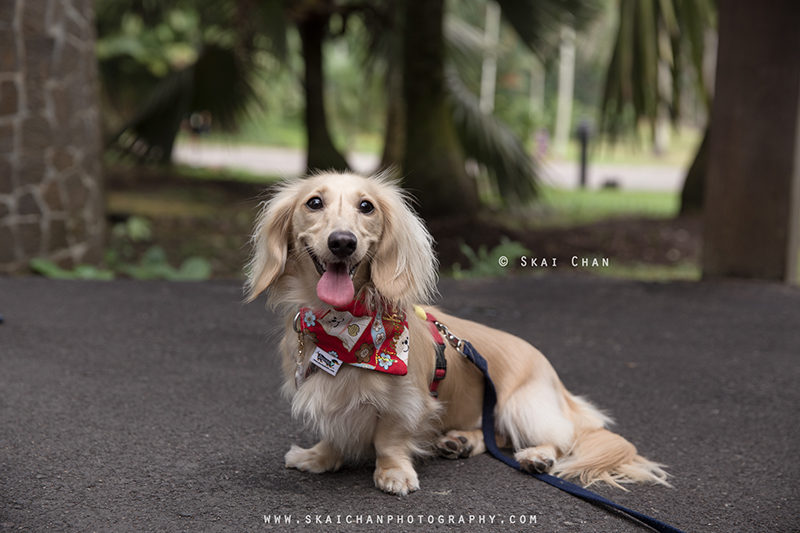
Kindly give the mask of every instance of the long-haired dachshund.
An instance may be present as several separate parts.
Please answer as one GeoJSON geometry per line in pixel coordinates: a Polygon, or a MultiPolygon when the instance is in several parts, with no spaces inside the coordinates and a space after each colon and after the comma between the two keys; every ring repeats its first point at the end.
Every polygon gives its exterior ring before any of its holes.
{"type": "Polygon", "coordinates": [[[447,376],[439,384],[436,398],[430,393],[437,366],[436,347],[426,313],[430,313],[459,337],[468,339],[485,358],[497,389],[496,434],[499,445],[514,448],[514,456],[525,469],[578,479],[585,486],[600,481],[616,486],[628,482],[666,483],[667,475],[659,465],[638,455],[635,446],[606,428],[611,420],[589,402],[568,392],[545,357],[526,341],[501,331],[451,316],[438,309],[414,307],[431,299],[435,292],[437,262],[434,255],[432,238],[420,218],[412,211],[403,192],[386,176],[364,177],[351,174],[326,173],[284,182],[264,205],[255,229],[247,288],[249,301],[268,289],[269,303],[285,312],[285,330],[280,347],[285,380],[283,390],[291,400],[293,415],[306,421],[321,437],[310,450],[293,445],[284,458],[286,467],[317,473],[339,470],[343,464],[369,457],[375,459],[374,482],[384,492],[405,495],[420,488],[413,459],[435,451],[448,458],[471,457],[486,451],[481,430],[483,375],[449,345],[445,351],[447,376]]]}

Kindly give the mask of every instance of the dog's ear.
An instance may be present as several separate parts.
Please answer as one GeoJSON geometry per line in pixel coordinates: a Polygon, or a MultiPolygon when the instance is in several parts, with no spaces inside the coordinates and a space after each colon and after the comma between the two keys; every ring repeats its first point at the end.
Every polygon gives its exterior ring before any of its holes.
{"type": "Polygon", "coordinates": [[[276,192],[272,198],[264,203],[257,220],[255,232],[252,239],[253,252],[248,267],[248,279],[246,285],[246,301],[251,302],[261,293],[272,285],[284,271],[287,258],[291,223],[296,201],[296,192],[290,184],[283,184],[276,192]]]}
{"type": "Polygon", "coordinates": [[[433,240],[424,223],[412,210],[400,189],[393,184],[383,183],[382,186],[386,188],[385,194],[379,195],[379,204],[384,216],[384,225],[381,240],[371,263],[371,278],[377,290],[384,298],[397,305],[404,307],[429,301],[436,293],[437,263],[433,250],[433,240]]]}

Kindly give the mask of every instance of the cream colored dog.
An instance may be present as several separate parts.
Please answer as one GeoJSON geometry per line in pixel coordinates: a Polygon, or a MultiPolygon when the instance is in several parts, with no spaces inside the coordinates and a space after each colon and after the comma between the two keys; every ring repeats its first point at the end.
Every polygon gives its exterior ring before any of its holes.
{"type": "MultiPolygon", "coordinates": [[[[469,457],[485,452],[481,426],[483,374],[449,345],[446,351],[447,375],[438,388],[438,401],[428,393],[435,368],[435,351],[428,323],[415,314],[414,305],[429,301],[435,291],[437,263],[432,248],[432,239],[422,222],[409,207],[401,190],[384,176],[367,178],[355,175],[330,173],[284,182],[262,209],[253,239],[254,250],[248,281],[249,301],[268,289],[270,304],[285,311],[286,330],[280,345],[285,376],[284,391],[291,400],[293,416],[304,419],[322,438],[309,450],[293,445],[285,457],[286,467],[317,473],[339,470],[345,462],[375,457],[374,484],[383,491],[403,495],[420,488],[413,458],[436,450],[447,458],[469,457]],[[407,375],[391,375],[343,364],[335,376],[320,371],[309,374],[309,361],[315,349],[313,336],[299,336],[292,324],[300,307],[324,311],[348,305],[356,297],[380,315],[390,308],[405,312],[408,323],[407,375]]],[[[585,486],[600,481],[616,486],[628,482],[652,482],[666,484],[666,473],[656,464],[638,455],[635,446],[605,428],[611,420],[587,401],[568,392],[545,357],[531,345],[516,336],[449,315],[437,309],[425,308],[459,337],[469,339],[486,360],[497,390],[496,433],[499,445],[514,447],[514,457],[527,469],[580,480],[585,486]]]]}

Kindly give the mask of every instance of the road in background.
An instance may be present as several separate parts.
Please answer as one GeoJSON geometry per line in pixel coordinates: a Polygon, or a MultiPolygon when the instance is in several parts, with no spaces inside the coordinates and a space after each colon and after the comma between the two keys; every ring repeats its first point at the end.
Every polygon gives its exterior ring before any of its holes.
{"type": "MultiPolygon", "coordinates": [[[[196,167],[241,169],[254,173],[275,176],[294,176],[305,172],[305,153],[301,150],[287,148],[229,145],[212,145],[204,143],[181,143],[176,145],[173,156],[174,162],[196,167]]],[[[591,189],[596,189],[608,184],[614,184],[623,190],[640,190],[670,192],[680,192],[686,172],[680,167],[595,164],[590,164],[587,170],[587,186],[591,189]]],[[[554,187],[568,189],[577,188],[579,181],[579,163],[559,161],[544,163],[543,183],[554,187]]],[[[347,158],[354,171],[370,174],[379,166],[379,156],[370,154],[354,153],[347,158]]]]}

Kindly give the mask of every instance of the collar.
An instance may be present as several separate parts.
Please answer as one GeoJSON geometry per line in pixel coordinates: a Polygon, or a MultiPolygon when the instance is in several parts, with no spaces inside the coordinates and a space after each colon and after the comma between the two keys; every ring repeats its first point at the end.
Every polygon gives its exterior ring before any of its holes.
{"type": "Polygon", "coordinates": [[[409,342],[408,323],[405,313],[400,310],[392,308],[388,309],[379,316],[376,311],[369,309],[361,300],[357,299],[344,307],[328,309],[301,308],[299,314],[300,330],[306,337],[329,356],[349,365],[394,375],[407,375],[409,342]]]}

